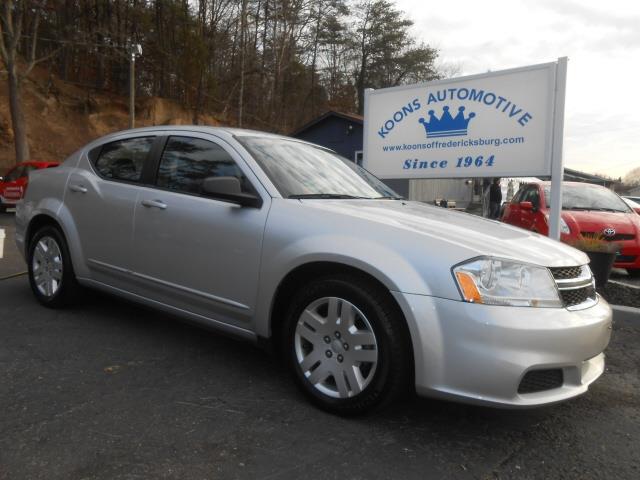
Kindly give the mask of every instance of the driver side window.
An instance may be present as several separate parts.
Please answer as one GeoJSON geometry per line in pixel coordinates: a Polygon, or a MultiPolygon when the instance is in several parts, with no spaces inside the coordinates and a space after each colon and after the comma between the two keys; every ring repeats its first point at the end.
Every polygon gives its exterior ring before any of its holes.
{"type": "Polygon", "coordinates": [[[527,191],[523,197],[522,201],[528,201],[532,203],[532,204],[535,208],[539,208],[540,205],[539,192],[537,187],[530,187],[527,191]]]}
{"type": "Polygon", "coordinates": [[[234,177],[238,179],[242,193],[250,193],[254,191],[248,180],[229,153],[220,146],[210,141],[197,138],[177,136],[172,136],[168,140],[160,161],[156,182],[159,187],[179,192],[198,195],[202,194],[202,187],[205,179],[213,177],[234,177]]]}
{"type": "Polygon", "coordinates": [[[529,190],[529,194],[526,198],[532,203],[535,208],[539,208],[540,206],[540,192],[538,192],[538,187],[533,187],[529,190]]]}

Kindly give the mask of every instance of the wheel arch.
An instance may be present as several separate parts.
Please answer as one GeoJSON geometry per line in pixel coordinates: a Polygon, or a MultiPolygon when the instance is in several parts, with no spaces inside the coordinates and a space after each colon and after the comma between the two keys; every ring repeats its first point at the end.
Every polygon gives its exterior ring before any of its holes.
{"type": "Polygon", "coordinates": [[[29,222],[26,229],[24,239],[25,237],[25,256],[28,256],[28,252],[31,241],[36,232],[45,226],[52,226],[58,228],[64,235],[64,231],[62,227],[58,221],[52,216],[46,213],[39,213],[32,218],[29,222]]]}
{"type": "Polygon", "coordinates": [[[78,234],[73,225],[70,214],[63,204],[57,209],[58,215],[54,215],[50,210],[41,210],[30,218],[24,232],[24,247],[25,259],[28,259],[28,253],[30,244],[34,234],[43,226],[50,225],[59,229],[67,245],[69,252],[72,265],[77,276],[81,277],[86,276],[86,270],[81,250],[78,234]],[[68,229],[70,223],[72,228],[68,229]]]}
{"type": "Polygon", "coordinates": [[[373,284],[386,295],[393,306],[402,322],[401,326],[405,342],[409,349],[411,359],[410,363],[412,370],[411,374],[413,379],[414,357],[413,344],[407,319],[403,310],[394,297],[385,283],[370,273],[351,265],[332,261],[312,261],[298,266],[287,273],[278,285],[272,300],[268,318],[269,324],[269,342],[272,348],[278,348],[278,339],[284,323],[288,300],[294,295],[296,291],[313,279],[323,276],[350,274],[361,278],[365,281],[373,284]]]}

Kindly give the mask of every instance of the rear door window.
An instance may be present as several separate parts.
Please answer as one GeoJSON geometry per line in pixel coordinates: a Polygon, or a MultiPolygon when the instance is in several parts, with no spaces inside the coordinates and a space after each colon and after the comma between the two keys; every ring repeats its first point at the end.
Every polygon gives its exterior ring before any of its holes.
{"type": "Polygon", "coordinates": [[[96,169],[101,176],[109,179],[126,181],[131,182],[140,182],[142,177],[142,172],[145,162],[153,143],[155,137],[141,137],[122,140],[109,143],[102,146],[100,154],[94,164],[96,169]]]}

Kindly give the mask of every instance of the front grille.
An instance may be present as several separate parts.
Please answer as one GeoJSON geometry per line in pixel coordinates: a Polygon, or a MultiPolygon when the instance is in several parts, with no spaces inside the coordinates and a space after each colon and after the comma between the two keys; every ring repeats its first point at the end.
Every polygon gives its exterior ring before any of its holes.
{"type": "MultiPolygon", "coordinates": [[[[636,239],[634,234],[616,234],[612,236],[602,236],[603,239],[607,241],[623,241],[636,239]]],[[[581,232],[581,235],[587,237],[592,237],[602,235],[595,232],[581,232]]]]}
{"type": "Polygon", "coordinates": [[[521,381],[517,392],[521,394],[539,392],[561,387],[564,381],[562,369],[548,369],[546,370],[536,370],[527,372],[521,381]]]}
{"type": "Polygon", "coordinates": [[[590,299],[596,299],[596,291],[594,287],[590,286],[582,288],[569,290],[560,290],[561,297],[565,307],[571,307],[585,302],[590,299]]]}
{"type": "Polygon", "coordinates": [[[632,263],[636,261],[637,256],[627,255],[618,255],[617,257],[616,255],[615,263],[632,263]]]}
{"type": "Polygon", "coordinates": [[[592,274],[587,266],[572,266],[570,267],[552,267],[550,270],[556,282],[563,306],[567,308],[574,307],[584,304],[588,307],[597,297],[592,274]]]}
{"type": "Polygon", "coordinates": [[[558,267],[550,268],[551,272],[555,280],[571,279],[579,277],[582,271],[582,267],[578,266],[573,267],[558,267]]]}

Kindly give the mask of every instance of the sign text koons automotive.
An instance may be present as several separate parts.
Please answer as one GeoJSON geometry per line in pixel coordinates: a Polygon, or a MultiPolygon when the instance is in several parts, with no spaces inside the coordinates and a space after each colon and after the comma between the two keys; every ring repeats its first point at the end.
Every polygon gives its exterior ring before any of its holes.
{"type": "Polygon", "coordinates": [[[423,84],[366,91],[365,99],[365,117],[364,160],[366,168],[381,178],[434,178],[524,176],[551,175],[551,166],[556,76],[556,62],[423,84]]]}

